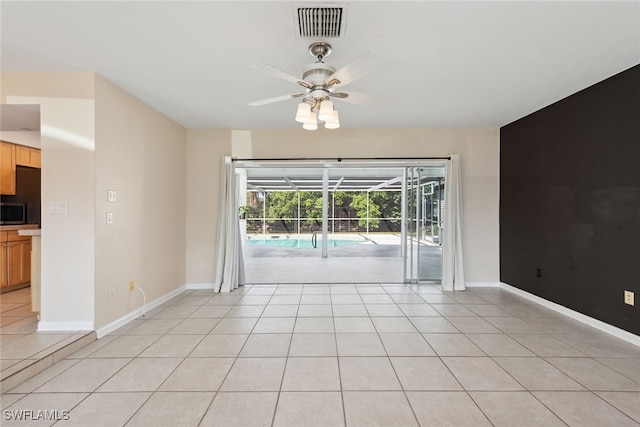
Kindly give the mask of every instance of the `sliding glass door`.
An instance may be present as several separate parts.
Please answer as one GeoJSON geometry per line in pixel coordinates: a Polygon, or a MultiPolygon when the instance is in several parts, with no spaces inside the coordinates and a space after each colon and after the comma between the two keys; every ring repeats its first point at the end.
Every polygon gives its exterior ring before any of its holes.
{"type": "Polygon", "coordinates": [[[441,238],[442,222],[444,211],[444,168],[438,167],[406,167],[404,171],[403,204],[403,225],[404,283],[440,282],[442,278],[442,245],[441,238]]]}
{"type": "Polygon", "coordinates": [[[441,229],[444,164],[438,162],[433,165],[410,166],[401,162],[343,162],[292,162],[244,164],[246,192],[240,195],[246,204],[241,213],[246,225],[245,260],[248,279],[262,283],[336,282],[363,283],[386,283],[440,281],[442,268],[441,229]]]}

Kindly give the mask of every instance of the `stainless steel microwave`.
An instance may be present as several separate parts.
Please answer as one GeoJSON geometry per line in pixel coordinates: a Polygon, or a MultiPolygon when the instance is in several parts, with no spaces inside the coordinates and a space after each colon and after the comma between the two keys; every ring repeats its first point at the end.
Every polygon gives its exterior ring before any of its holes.
{"type": "Polygon", "coordinates": [[[22,224],[26,223],[26,205],[18,203],[8,203],[0,202],[0,224],[3,225],[22,224]]]}

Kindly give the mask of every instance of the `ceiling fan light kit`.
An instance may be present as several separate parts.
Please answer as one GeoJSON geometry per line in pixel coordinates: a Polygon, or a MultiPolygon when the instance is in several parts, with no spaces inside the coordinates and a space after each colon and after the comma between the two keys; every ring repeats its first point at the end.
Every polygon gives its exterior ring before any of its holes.
{"type": "Polygon", "coordinates": [[[304,122],[303,125],[303,129],[308,130],[315,130],[318,128],[317,117],[317,113],[314,111],[312,111],[309,119],[304,122]]]}
{"type": "Polygon", "coordinates": [[[311,117],[311,105],[305,102],[301,102],[298,106],[298,107],[295,119],[297,122],[304,123],[310,119],[311,117]]]}
{"type": "Polygon", "coordinates": [[[298,106],[295,118],[296,121],[303,123],[303,128],[307,130],[316,130],[318,126],[318,120],[325,122],[325,128],[330,129],[336,129],[340,127],[338,112],[334,109],[333,102],[329,101],[328,98],[315,98],[311,101],[305,98],[298,106]]]}
{"type": "Polygon", "coordinates": [[[334,110],[332,118],[325,122],[325,128],[330,129],[336,129],[340,127],[338,111],[334,110]]]}
{"type": "Polygon", "coordinates": [[[350,93],[337,90],[365,75],[378,63],[378,56],[370,52],[366,53],[337,71],[333,66],[324,63],[323,61],[332,51],[331,44],[324,42],[314,42],[309,47],[309,53],[316,58],[316,62],[309,65],[305,68],[301,79],[293,75],[272,66],[264,64],[256,64],[255,66],[271,73],[276,76],[295,83],[304,88],[304,93],[297,93],[251,102],[249,106],[258,106],[290,99],[302,98],[302,102],[298,106],[295,117],[296,122],[303,123],[303,128],[307,130],[316,130],[318,126],[318,120],[325,122],[325,129],[336,129],[340,127],[339,115],[331,98],[354,104],[379,104],[385,101],[372,95],[357,93],[350,99],[350,93]]]}
{"type": "Polygon", "coordinates": [[[320,103],[320,107],[318,115],[318,119],[322,121],[328,121],[332,119],[334,114],[334,107],[333,102],[327,99],[325,100],[324,100],[320,103]]]}

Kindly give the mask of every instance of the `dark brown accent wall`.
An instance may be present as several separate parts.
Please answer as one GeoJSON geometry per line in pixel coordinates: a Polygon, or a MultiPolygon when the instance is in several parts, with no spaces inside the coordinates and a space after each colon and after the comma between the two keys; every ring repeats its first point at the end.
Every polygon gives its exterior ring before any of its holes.
{"type": "Polygon", "coordinates": [[[640,64],[505,126],[500,129],[500,281],[640,336],[640,64]],[[636,306],[624,305],[624,290],[635,291],[636,306]]]}

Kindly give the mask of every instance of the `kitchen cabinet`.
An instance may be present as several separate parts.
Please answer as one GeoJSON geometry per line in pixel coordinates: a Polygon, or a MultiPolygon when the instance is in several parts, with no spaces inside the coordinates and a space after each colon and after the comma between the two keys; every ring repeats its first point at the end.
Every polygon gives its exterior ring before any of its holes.
{"type": "Polygon", "coordinates": [[[1,141],[0,170],[0,194],[5,195],[16,195],[16,166],[24,166],[41,169],[41,152],[39,149],[11,143],[5,141],[1,141]]]}
{"type": "Polygon", "coordinates": [[[0,144],[0,194],[5,195],[16,195],[16,145],[2,141],[0,144]]]}
{"type": "Polygon", "coordinates": [[[2,287],[7,287],[29,282],[31,278],[31,236],[20,236],[17,231],[2,231],[0,234],[0,243],[2,259],[0,263],[2,267],[0,283],[2,287]]]}
{"type": "Polygon", "coordinates": [[[33,148],[25,146],[20,145],[16,145],[15,161],[16,165],[22,166],[26,166],[36,168],[41,168],[41,154],[40,150],[33,148]]]}
{"type": "Polygon", "coordinates": [[[0,288],[6,287],[8,282],[7,271],[7,250],[4,242],[0,242],[0,288]]]}

